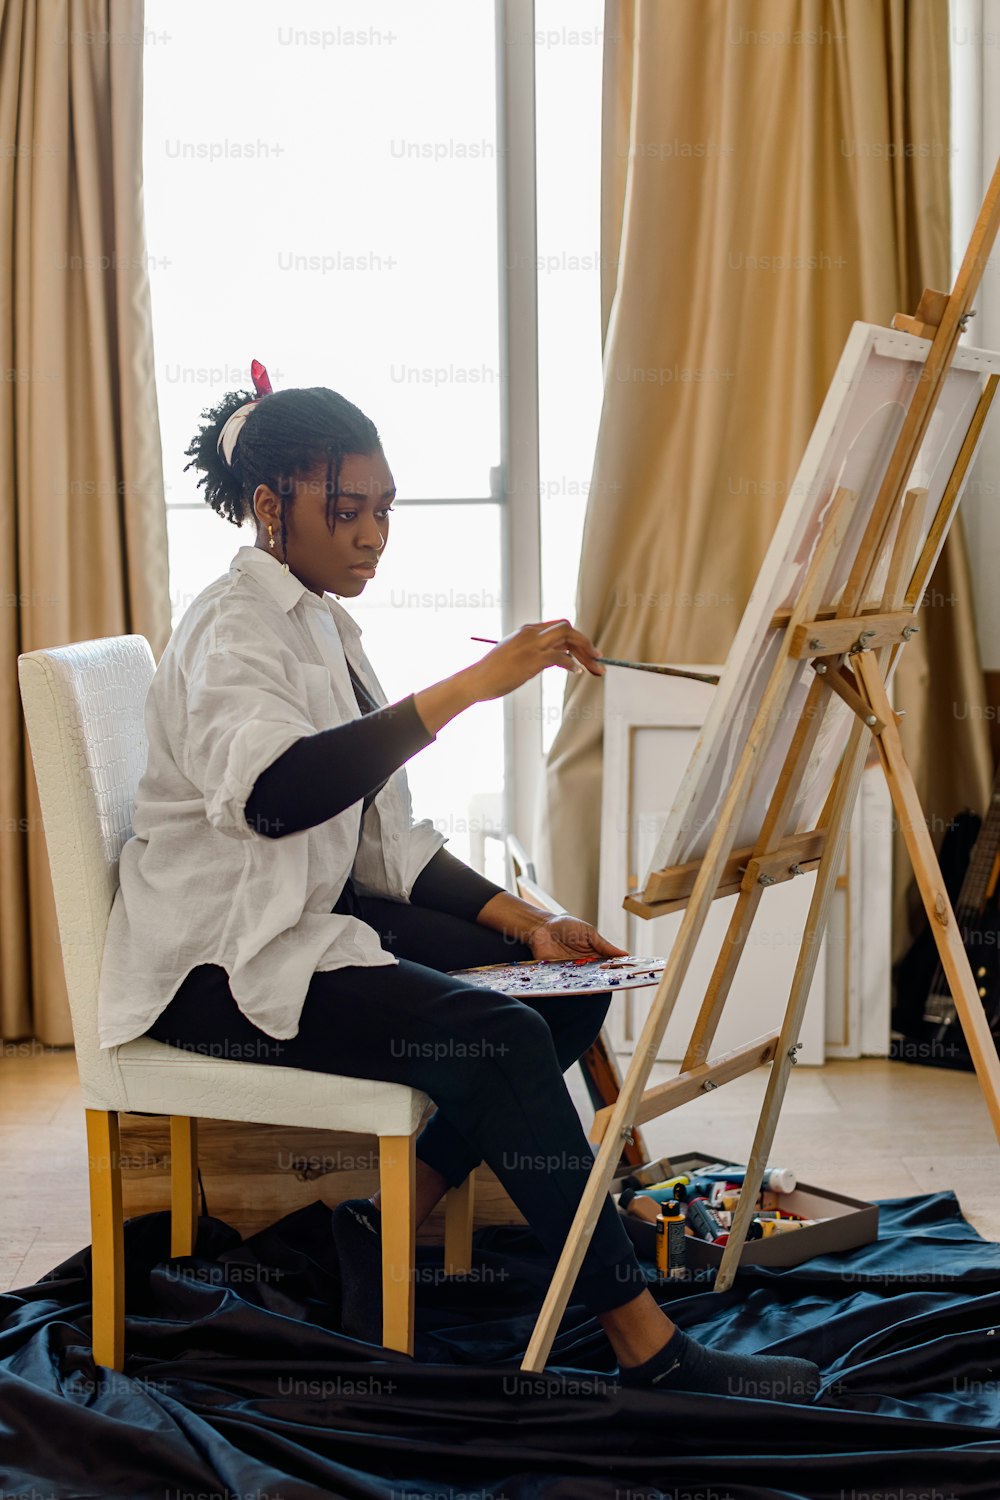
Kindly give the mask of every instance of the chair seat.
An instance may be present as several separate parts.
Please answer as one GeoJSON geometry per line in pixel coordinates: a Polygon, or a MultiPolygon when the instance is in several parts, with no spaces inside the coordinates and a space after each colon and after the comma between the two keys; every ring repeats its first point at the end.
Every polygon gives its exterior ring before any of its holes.
{"type": "MultiPolygon", "coordinates": [[[[425,1092],[405,1085],[241,1060],[205,1056],[142,1037],[112,1050],[129,1111],[359,1132],[385,1136],[413,1135],[431,1101],[425,1092]]],[[[85,1108],[108,1109],[107,1100],[84,1098],[85,1108]]]]}

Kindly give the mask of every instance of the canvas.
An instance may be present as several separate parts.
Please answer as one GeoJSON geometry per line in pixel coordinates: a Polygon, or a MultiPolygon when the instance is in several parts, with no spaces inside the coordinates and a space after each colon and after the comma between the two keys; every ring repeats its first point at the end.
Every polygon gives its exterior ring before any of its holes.
{"type": "MultiPolygon", "coordinates": [[[[766,685],[783,646],[783,630],[770,628],[775,613],[794,604],[838,486],[856,491],[859,497],[852,526],[824,602],[836,605],[844,588],[851,559],[866,525],[930,345],[928,340],[859,321],[853,325],[729,654],[689,764],[653,854],[646,880],[656,870],[697,859],[704,853],[766,685]]],[[[907,485],[928,490],[919,540],[922,546],[988,376],[1000,371],[1000,353],[959,346],[907,485]]],[[[736,848],[755,842],[815,673],[807,660],[803,661],[779,726],[764,757],[734,840],[736,848]]],[[[829,709],[802,782],[789,833],[813,827],[825,801],[854,717],[848,706],[836,701],[829,709]]],[[[882,583],[894,537],[890,531],[876,584],[882,583]]]]}

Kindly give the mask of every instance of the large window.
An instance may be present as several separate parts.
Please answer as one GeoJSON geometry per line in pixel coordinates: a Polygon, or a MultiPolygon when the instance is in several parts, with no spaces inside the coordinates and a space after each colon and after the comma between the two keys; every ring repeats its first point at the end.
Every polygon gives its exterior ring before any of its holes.
{"type": "MultiPolygon", "coordinates": [[[[262,359],[276,388],[323,383],[341,391],[375,420],[399,489],[391,539],[378,576],[350,606],[390,701],[453,672],[482,650],[469,636],[499,637],[511,620],[502,600],[504,534],[500,506],[500,368],[498,206],[497,64],[493,0],[335,0],[291,0],[279,10],[263,1],[146,0],[144,171],[158,394],[163,437],[173,622],[253,537],[210,512],[183,457],[203,409],[231,389],[248,388],[250,359],[262,359]]],[[[539,0],[536,11],[539,370],[543,614],[573,613],[578,552],[600,399],[598,241],[601,0],[539,0]]],[[[476,859],[476,828],[499,815],[504,782],[502,704],[491,702],[462,715],[408,766],[416,816],[431,817],[460,857],[476,859]]],[[[565,678],[555,669],[545,674],[543,744],[556,732],[565,678]]],[[[540,524],[530,506],[520,524],[540,524]]]]}
{"type": "MultiPolygon", "coordinates": [[[[499,384],[495,60],[493,5],[453,0],[422,6],[388,0],[295,0],[279,8],[260,0],[206,6],[202,0],[146,0],[146,30],[159,39],[146,48],[144,166],[156,361],[168,505],[171,589],[175,623],[199,591],[226,570],[237,547],[254,540],[207,509],[183,455],[204,408],[230,389],[248,387],[251,358],[265,362],[275,388],[324,384],[337,389],[367,412],[378,426],[400,493],[384,566],[352,609],[364,629],[364,645],[391,699],[436,680],[475,657],[469,635],[501,635],[499,517],[489,473],[499,461],[499,384]]],[[[432,817],[466,858],[476,799],[503,790],[502,718],[497,703],[461,715],[409,769],[416,815],[432,817]]]]}

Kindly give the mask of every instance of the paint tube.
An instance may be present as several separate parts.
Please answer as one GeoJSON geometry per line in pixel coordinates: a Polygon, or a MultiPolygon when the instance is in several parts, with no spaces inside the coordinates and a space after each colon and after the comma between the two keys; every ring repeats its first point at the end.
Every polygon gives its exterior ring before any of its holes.
{"type": "MultiPolygon", "coordinates": [[[[734,1165],[718,1167],[714,1166],[694,1168],[694,1175],[701,1181],[723,1181],[734,1184],[743,1183],[748,1168],[734,1165]]],[[[795,1190],[798,1181],[790,1168],[770,1167],[764,1171],[761,1184],[762,1188],[781,1193],[787,1193],[795,1190]]]]}
{"type": "Polygon", "coordinates": [[[680,1204],[675,1198],[664,1204],[658,1216],[656,1227],[657,1231],[655,1260],[660,1275],[670,1278],[679,1278],[685,1275],[685,1221],[680,1204]]]}
{"type": "Polygon", "coordinates": [[[768,1238],[779,1234],[812,1226],[825,1221],[821,1220],[791,1219],[782,1218],[777,1220],[765,1220],[760,1224],[764,1238],[768,1238]]]}

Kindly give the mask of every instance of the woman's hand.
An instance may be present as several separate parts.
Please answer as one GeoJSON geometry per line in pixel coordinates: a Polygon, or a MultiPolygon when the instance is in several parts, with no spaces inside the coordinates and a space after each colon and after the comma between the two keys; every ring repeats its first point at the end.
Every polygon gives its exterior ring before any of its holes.
{"type": "Polygon", "coordinates": [[[515,690],[550,665],[577,672],[584,668],[595,676],[604,676],[605,668],[598,663],[598,652],[591,642],[564,619],[560,620],[524,625],[509,635],[478,661],[442,681],[414,694],[413,701],[418,715],[430,733],[435,735],[449,721],[476,703],[501,697],[515,690]]]}
{"type": "Polygon", "coordinates": [[[524,625],[506,637],[470,669],[480,701],[504,696],[535,676],[546,667],[555,665],[571,671],[579,671],[581,666],[596,676],[604,675],[605,669],[597,660],[600,654],[589,639],[564,619],[524,625]]]}
{"type": "Polygon", "coordinates": [[[626,956],[627,950],[616,946],[600,935],[590,923],[566,914],[553,916],[536,926],[525,939],[535,958],[541,960],[594,958],[626,956]]]}

